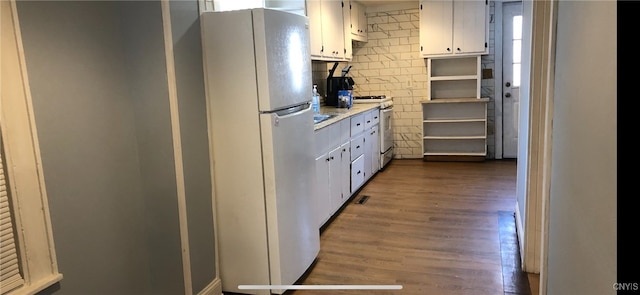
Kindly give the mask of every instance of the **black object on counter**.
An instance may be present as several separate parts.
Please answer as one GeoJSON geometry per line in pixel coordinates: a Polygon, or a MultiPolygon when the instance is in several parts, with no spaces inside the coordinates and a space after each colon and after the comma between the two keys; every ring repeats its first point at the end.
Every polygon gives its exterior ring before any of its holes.
{"type": "Polygon", "coordinates": [[[325,100],[325,105],[330,106],[340,107],[339,101],[339,97],[338,92],[341,90],[353,90],[353,85],[355,84],[352,78],[346,76],[351,67],[351,66],[345,67],[342,71],[342,75],[339,77],[333,77],[334,73],[339,63],[340,62],[335,62],[332,68],[329,72],[329,76],[327,78],[327,96],[325,100]]]}

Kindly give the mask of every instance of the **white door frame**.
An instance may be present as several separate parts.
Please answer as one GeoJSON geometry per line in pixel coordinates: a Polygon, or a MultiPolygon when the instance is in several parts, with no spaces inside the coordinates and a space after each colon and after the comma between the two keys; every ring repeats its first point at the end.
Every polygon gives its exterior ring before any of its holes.
{"type": "MultiPolygon", "coordinates": [[[[531,45],[531,76],[529,93],[520,93],[530,97],[528,105],[520,104],[530,114],[529,123],[530,130],[519,130],[521,140],[527,140],[528,151],[527,155],[518,155],[518,165],[527,165],[527,174],[516,181],[526,183],[525,212],[525,220],[518,221],[524,228],[524,235],[518,237],[521,248],[521,258],[523,270],[527,272],[540,274],[540,294],[546,294],[546,272],[548,212],[551,152],[551,123],[553,111],[553,88],[555,53],[555,30],[557,1],[532,1],[528,6],[523,5],[523,17],[531,19],[532,28],[531,45]]],[[[496,159],[502,159],[502,94],[502,44],[503,2],[509,2],[496,0],[495,5],[495,101],[495,147],[496,159]]]]}
{"type": "Polygon", "coordinates": [[[534,268],[540,273],[539,294],[546,294],[547,283],[548,221],[549,211],[551,160],[553,104],[553,97],[555,73],[555,58],[557,11],[557,1],[533,1],[532,21],[531,70],[532,75],[530,91],[530,108],[538,111],[532,113],[528,161],[537,163],[529,166],[529,189],[527,193],[527,215],[534,217],[525,221],[528,233],[525,238],[525,243],[530,244],[534,249],[525,254],[524,261],[529,264],[534,264],[534,268]]]}

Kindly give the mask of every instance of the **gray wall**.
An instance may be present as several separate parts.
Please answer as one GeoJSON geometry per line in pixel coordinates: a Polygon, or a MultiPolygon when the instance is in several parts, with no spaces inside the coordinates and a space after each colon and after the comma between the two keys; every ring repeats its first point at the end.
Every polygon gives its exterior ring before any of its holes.
{"type": "Polygon", "coordinates": [[[615,1],[559,1],[558,13],[556,57],[553,115],[551,183],[549,211],[548,280],[547,294],[617,294],[613,286],[617,276],[617,112],[617,13],[615,1]]]}
{"type": "Polygon", "coordinates": [[[59,268],[64,277],[59,287],[63,294],[116,294],[125,290],[133,294],[149,294],[149,260],[145,227],[145,205],[142,192],[135,114],[130,94],[121,28],[119,20],[120,8],[117,2],[40,2],[18,1],[18,9],[41,152],[59,268]]]}
{"type": "MultiPolygon", "coordinates": [[[[64,276],[63,281],[40,293],[47,294],[182,294],[184,289],[177,201],[176,181],[160,3],[156,1],[18,1],[18,11],[41,151],[59,269],[64,276]]],[[[196,1],[172,4],[172,23],[181,29],[174,31],[174,38],[180,119],[182,135],[186,194],[194,294],[211,282],[215,276],[212,208],[206,118],[196,1]]]]}
{"type": "Polygon", "coordinates": [[[145,201],[144,222],[146,230],[151,292],[155,294],[177,294],[184,293],[184,289],[178,209],[176,175],[171,124],[162,21],[161,3],[154,1],[125,1],[120,4],[124,51],[127,65],[127,75],[130,92],[130,98],[133,104],[135,118],[142,191],[142,197],[145,201]]]}
{"type": "Polygon", "coordinates": [[[206,287],[215,277],[214,236],[213,226],[212,193],[206,107],[203,68],[201,35],[199,15],[196,1],[172,1],[170,7],[178,97],[183,159],[188,220],[188,228],[190,240],[191,274],[194,293],[206,287]]]}

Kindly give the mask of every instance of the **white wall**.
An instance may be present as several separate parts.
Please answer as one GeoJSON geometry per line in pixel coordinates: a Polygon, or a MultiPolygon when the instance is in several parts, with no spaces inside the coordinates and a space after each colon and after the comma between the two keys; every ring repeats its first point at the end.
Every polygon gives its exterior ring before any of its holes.
{"type": "Polygon", "coordinates": [[[613,287],[617,276],[617,121],[617,26],[616,1],[559,1],[558,13],[552,142],[551,186],[549,209],[547,294],[617,294],[613,287]]]}

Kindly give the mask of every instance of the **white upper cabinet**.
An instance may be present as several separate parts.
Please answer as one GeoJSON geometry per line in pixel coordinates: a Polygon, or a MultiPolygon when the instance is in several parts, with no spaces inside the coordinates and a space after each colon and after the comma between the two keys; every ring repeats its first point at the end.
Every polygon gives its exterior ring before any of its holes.
{"type": "Polygon", "coordinates": [[[343,16],[343,22],[344,28],[343,26],[344,46],[345,47],[344,54],[344,58],[347,60],[352,60],[353,56],[352,36],[351,31],[351,24],[352,20],[351,11],[351,6],[348,1],[343,1],[344,4],[342,8],[343,16]]]}
{"type": "Polygon", "coordinates": [[[420,48],[422,57],[433,57],[453,55],[475,55],[488,53],[488,21],[489,9],[488,0],[420,0],[420,48]]]}
{"type": "Polygon", "coordinates": [[[307,0],[306,3],[307,16],[309,17],[311,54],[311,58],[318,60],[346,60],[345,55],[346,51],[345,42],[346,38],[344,37],[345,29],[343,7],[343,1],[327,0],[307,0]]]}
{"type": "Polygon", "coordinates": [[[310,53],[313,58],[322,57],[323,50],[322,35],[322,21],[321,8],[320,1],[307,1],[306,5],[307,15],[309,19],[310,45],[310,53]]]}
{"type": "Polygon", "coordinates": [[[358,2],[354,1],[350,1],[350,29],[351,37],[353,40],[365,42],[367,41],[367,22],[366,13],[364,5],[358,2]]]}

